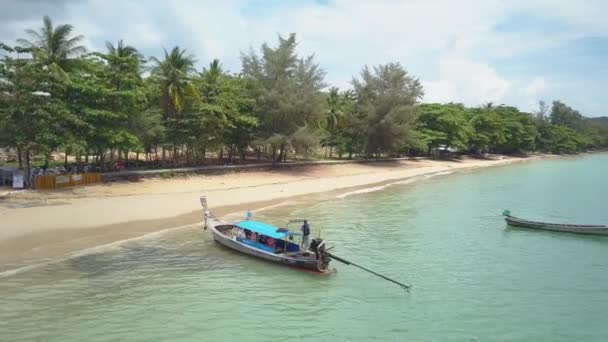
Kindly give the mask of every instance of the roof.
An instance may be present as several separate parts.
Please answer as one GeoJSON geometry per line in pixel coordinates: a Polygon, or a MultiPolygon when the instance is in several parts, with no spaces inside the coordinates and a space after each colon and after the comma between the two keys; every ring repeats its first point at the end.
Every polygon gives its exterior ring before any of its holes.
{"type": "Polygon", "coordinates": [[[236,223],[236,226],[245,229],[270,237],[277,239],[283,239],[293,234],[293,232],[288,231],[284,232],[280,232],[276,231],[280,228],[261,222],[253,221],[247,220],[249,221],[243,221],[236,223]]]}

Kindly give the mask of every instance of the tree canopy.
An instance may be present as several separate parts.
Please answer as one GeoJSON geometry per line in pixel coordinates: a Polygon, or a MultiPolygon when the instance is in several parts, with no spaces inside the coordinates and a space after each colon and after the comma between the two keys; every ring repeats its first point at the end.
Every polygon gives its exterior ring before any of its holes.
{"type": "Polygon", "coordinates": [[[442,149],[457,150],[462,153],[527,153],[537,151],[555,153],[574,153],[591,148],[608,146],[608,118],[588,118],[564,102],[555,101],[549,106],[542,100],[536,113],[526,113],[514,107],[488,102],[475,108],[456,103],[421,103],[424,93],[421,82],[396,61],[364,68],[352,81],[352,89],[341,89],[327,85],[324,72],[314,55],[299,55],[296,35],[279,36],[275,44],[263,43],[261,47],[241,54],[242,70],[236,73],[225,72],[220,60],[214,59],[198,69],[196,57],[179,45],[164,51],[163,56],[146,58],[133,46],[122,40],[106,43],[106,50],[87,52],[81,44],[83,39],[70,24],[56,24],[46,15],[39,30],[28,29],[16,45],[0,43],[0,146],[16,149],[21,163],[28,171],[32,160],[47,160],[54,151],[64,153],[66,165],[70,154],[79,163],[92,163],[107,171],[116,160],[133,160],[152,166],[171,162],[175,165],[192,165],[210,161],[208,154],[218,163],[267,158],[276,162],[284,161],[289,157],[363,157],[399,155],[428,155],[442,149]]]}

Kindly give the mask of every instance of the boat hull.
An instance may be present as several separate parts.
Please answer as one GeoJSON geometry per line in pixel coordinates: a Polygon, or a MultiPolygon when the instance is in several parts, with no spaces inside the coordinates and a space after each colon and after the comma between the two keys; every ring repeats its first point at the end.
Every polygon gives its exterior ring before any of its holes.
{"type": "Polygon", "coordinates": [[[599,235],[608,236],[608,226],[596,225],[584,225],[564,224],[546,223],[544,222],[530,221],[510,216],[504,218],[508,225],[515,227],[534,229],[571,233],[593,235],[599,235]]]}
{"type": "Polygon", "coordinates": [[[330,272],[327,270],[319,270],[319,261],[316,259],[303,259],[295,258],[279,254],[270,253],[250,246],[240,242],[231,237],[224,234],[218,229],[222,226],[232,226],[213,217],[207,217],[207,228],[212,232],[214,240],[218,243],[226,247],[242,253],[268,261],[284,265],[324,274],[330,272]]]}

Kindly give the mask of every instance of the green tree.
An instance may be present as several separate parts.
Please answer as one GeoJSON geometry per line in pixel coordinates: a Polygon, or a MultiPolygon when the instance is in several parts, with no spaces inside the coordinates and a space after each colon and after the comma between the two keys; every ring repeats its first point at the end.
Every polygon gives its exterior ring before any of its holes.
{"type": "Polygon", "coordinates": [[[432,150],[440,145],[459,148],[461,150],[467,150],[468,144],[471,134],[471,128],[467,119],[465,105],[449,103],[451,104],[422,104],[418,106],[418,121],[419,139],[424,142],[427,149],[427,154],[430,155],[432,150]]]}
{"type": "MultiPolygon", "coordinates": [[[[195,103],[192,113],[192,127],[197,131],[192,133],[196,146],[202,149],[203,156],[208,147],[218,147],[223,153],[223,147],[227,147],[229,152],[228,159],[234,161],[238,152],[241,159],[245,159],[245,150],[253,140],[257,121],[252,112],[253,100],[249,97],[250,83],[239,75],[229,75],[223,71],[219,60],[215,59],[210,64],[208,68],[204,68],[195,80],[196,85],[201,96],[195,103]]],[[[223,157],[222,152],[219,157],[223,157]]]]}
{"type": "Polygon", "coordinates": [[[351,90],[342,92],[340,101],[341,105],[340,107],[341,114],[339,118],[337,127],[334,138],[339,158],[342,158],[342,154],[347,153],[350,160],[355,153],[360,153],[364,151],[366,136],[366,118],[364,114],[357,110],[357,100],[355,92],[351,90]]]}
{"type": "Polygon", "coordinates": [[[107,76],[110,83],[116,90],[131,89],[142,85],[141,71],[143,60],[143,56],[132,46],[125,44],[123,40],[119,40],[115,46],[110,42],[106,42],[107,53],[95,53],[107,63],[111,74],[107,76]]]}
{"type": "MultiPolygon", "coordinates": [[[[39,153],[48,155],[63,141],[69,137],[67,129],[76,119],[66,108],[59,94],[63,93],[65,85],[63,81],[54,74],[50,73],[40,61],[31,59],[15,59],[6,54],[0,64],[0,136],[3,137],[0,142],[7,147],[18,149],[20,157],[23,153],[25,157],[26,182],[29,182],[32,156],[39,153]]],[[[11,52],[15,49],[2,44],[3,50],[11,52]]]]}
{"type": "Polygon", "coordinates": [[[481,153],[494,152],[497,145],[504,144],[506,140],[505,131],[500,116],[493,110],[486,107],[482,107],[480,108],[475,108],[470,110],[470,124],[472,129],[472,133],[469,140],[470,150],[481,153]]]}
{"type": "MultiPolygon", "coordinates": [[[[152,76],[157,80],[161,96],[161,105],[165,114],[166,138],[172,143],[173,149],[173,161],[177,164],[179,148],[177,147],[189,141],[190,137],[184,134],[184,126],[188,124],[185,118],[180,118],[180,114],[186,105],[186,97],[197,98],[198,94],[197,90],[191,79],[195,73],[194,65],[195,61],[194,56],[176,46],[169,52],[165,50],[164,57],[162,61],[153,56],[151,60],[154,64],[152,71],[152,76]]],[[[165,149],[163,145],[163,162],[165,159],[165,149]]]]}
{"type": "Polygon", "coordinates": [[[496,136],[501,138],[495,140],[493,144],[495,152],[502,153],[515,153],[531,151],[535,150],[538,133],[533,115],[520,111],[514,107],[502,105],[494,109],[500,119],[500,125],[498,129],[503,131],[496,136]]]}
{"type": "Polygon", "coordinates": [[[174,118],[183,110],[185,103],[185,98],[187,95],[196,96],[196,89],[191,81],[191,78],[195,71],[194,66],[195,60],[194,56],[176,46],[169,52],[165,50],[164,57],[162,61],[152,56],[151,61],[155,64],[152,70],[153,75],[158,78],[160,85],[162,96],[163,106],[166,111],[167,117],[174,118]]]}
{"type": "Polygon", "coordinates": [[[366,65],[360,74],[361,80],[353,79],[354,90],[357,95],[357,109],[366,119],[366,134],[365,149],[368,156],[379,153],[395,151],[403,147],[415,137],[413,130],[416,117],[415,105],[423,95],[423,90],[419,80],[408,75],[399,63],[391,63],[384,65],[380,65],[370,70],[366,65]]]}
{"type": "Polygon", "coordinates": [[[18,39],[18,43],[22,44],[26,47],[31,49],[33,57],[45,65],[52,71],[65,78],[69,78],[67,72],[73,69],[77,62],[76,58],[85,53],[86,49],[80,44],[84,37],[81,35],[71,37],[73,27],[68,24],[59,25],[55,27],[49,16],[43,16],[43,26],[37,31],[28,28],[26,31],[30,39],[18,39]]]}
{"type": "Polygon", "coordinates": [[[329,148],[329,157],[332,158],[334,149],[339,141],[339,137],[338,132],[342,123],[344,115],[343,110],[344,100],[337,87],[331,87],[326,98],[326,115],[324,128],[326,131],[326,137],[322,141],[325,146],[327,155],[327,148],[329,148]]]}
{"type": "Polygon", "coordinates": [[[313,56],[301,57],[297,55],[295,50],[297,45],[295,34],[290,34],[288,38],[279,37],[278,47],[273,48],[264,43],[261,48],[261,57],[253,51],[241,55],[243,67],[243,75],[246,79],[251,80],[253,85],[251,95],[255,102],[253,108],[254,114],[259,119],[260,139],[266,144],[270,145],[274,160],[279,161],[286,157],[291,135],[306,125],[314,126],[322,115],[322,97],[321,90],[325,85],[323,81],[325,74],[314,60],[313,56]],[[280,152],[277,157],[277,147],[280,152]]]}

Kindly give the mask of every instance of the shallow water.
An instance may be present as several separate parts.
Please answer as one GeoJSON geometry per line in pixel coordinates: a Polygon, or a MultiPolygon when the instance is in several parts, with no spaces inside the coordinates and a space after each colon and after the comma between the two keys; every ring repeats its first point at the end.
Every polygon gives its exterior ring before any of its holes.
{"type": "Polygon", "coordinates": [[[332,263],[339,273],[329,277],[319,277],[253,259],[218,246],[199,225],[180,228],[93,250],[72,258],[0,278],[0,341],[267,341],[303,340],[320,341],[418,340],[431,341],[605,341],[608,336],[605,314],[608,309],[608,238],[507,228],[500,214],[507,207],[516,215],[533,219],[595,223],[607,223],[608,155],[594,155],[577,158],[541,161],[432,178],[412,184],[403,184],[298,206],[277,207],[259,214],[255,218],[281,224],[289,217],[307,217],[334,247],[334,253],[413,285],[412,293],[347,265],[332,263]]]}

